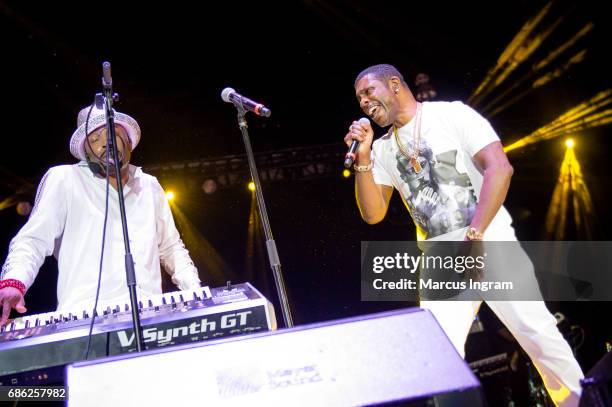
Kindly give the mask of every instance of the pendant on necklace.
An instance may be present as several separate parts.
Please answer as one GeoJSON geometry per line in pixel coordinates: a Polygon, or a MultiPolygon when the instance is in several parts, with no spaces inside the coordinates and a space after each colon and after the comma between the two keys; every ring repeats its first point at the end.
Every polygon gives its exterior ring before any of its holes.
{"type": "Polygon", "coordinates": [[[411,157],[410,162],[410,163],[414,170],[417,174],[421,172],[422,171],[422,167],[416,157],[411,157]]]}

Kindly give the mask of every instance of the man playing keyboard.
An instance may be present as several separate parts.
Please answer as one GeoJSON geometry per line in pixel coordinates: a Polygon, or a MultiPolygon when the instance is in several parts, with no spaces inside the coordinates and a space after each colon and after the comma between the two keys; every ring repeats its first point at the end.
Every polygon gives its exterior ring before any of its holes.
{"type": "MultiPolygon", "coordinates": [[[[129,303],[124,260],[125,255],[114,164],[107,156],[107,131],[104,111],[92,105],[80,110],[76,128],[70,140],[70,152],[79,160],[78,164],[57,166],[49,169],[40,182],[32,212],[27,222],[11,241],[8,254],[0,275],[0,306],[2,310],[0,326],[7,323],[11,308],[20,313],[26,312],[24,294],[33,283],[46,256],[54,255],[58,260],[57,310],[85,310],[93,308],[100,277],[99,299],[101,303],[129,303]],[[110,183],[104,241],[103,234],[107,193],[107,175],[110,183]]],[[[127,219],[139,297],[147,297],[161,293],[161,265],[181,290],[201,287],[198,273],[176,229],[170,208],[162,188],[157,179],[129,163],[132,151],[140,141],[141,133],[138,123],[126,114],[115,112],[115,130],[127,219]]]]}

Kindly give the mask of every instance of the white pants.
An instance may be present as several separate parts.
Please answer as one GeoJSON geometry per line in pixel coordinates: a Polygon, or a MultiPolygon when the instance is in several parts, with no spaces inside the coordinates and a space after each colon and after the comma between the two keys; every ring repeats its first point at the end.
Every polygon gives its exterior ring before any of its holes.
{"type": "MultiPolygon", "coordinates": [[[[509,330],[529,356],[542,377],[544,383],[552,399],[557,406],[578,406],[581,391],[579,380],[583,378],[583,374],[568,344],[561,334],[556,325],[556,320],[542,301],[487,301],[488,305],[509,330]]],[[[470,328],[482,301],[422,301],[420,306],[430,310],[462,357],[465,356],[465,344],[470,328]]]]}

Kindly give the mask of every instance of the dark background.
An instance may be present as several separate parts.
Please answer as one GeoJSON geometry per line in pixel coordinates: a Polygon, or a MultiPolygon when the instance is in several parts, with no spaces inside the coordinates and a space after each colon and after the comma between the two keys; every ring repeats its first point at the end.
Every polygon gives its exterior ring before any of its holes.
{"type": "MultiPolygon", "coordinates": [[[[146,168],[169,162],[204,159],[244,153],[233,107],[220,101],[220,91],[227,86],[266,104],[274,112],[270,119],[248,117],[254,151],[259,152],[324,145],[335,151],[344,151],[343,137],[350,122],[362,116],[354,97],[353,81],[359,70],[376,63],[394,63],[412,86],[416,73],[427,72],[440,100],[466,100],[522,25],[546,3],[541,1],[461,2],[373,2],[369,1],[209,2],[199,7],[188,3],[66,2],[0,1],[0,20],[2,97],[0,103],[4,149],[0,166],[0,200],[18,191],[31,200],[36,184],[49,166],[74,162],[67,145],[76,124],[77,113],[100,91],[101,61],[112,61],[114,88],[122,97],[116,108],[137,118],[144,134],[131,162],[146,168]]],[[[339,160],[337,174],[311,179],[263,183],[263,188],[296,325],[396,308],[412,304],[360,302],[359,282],[359,249],[361,240],[414,240],[414,226],[396,193],[386,220],[372,227],[362,222],[355,204],[352,179],[343,179],[339,160]]],[[[562,23],[536,53],[505,85],[512,84],[533,63],[564,42],[591,20],[596,28],[572,50],[588,49],[586,59],[549,84],[534,91],[491,120],[505,145],[549,122],[567,109],[610,87],[608,54],[610,33],[603,2],[553,2],[551,17],[565,16],[562,23]]],[[[199,188],[204,175],[167,176],[153,172],[166,188],[177,192],[177,205],[201,236],[199,243],[208,243],[223,261],[222,274],[205,270],[211,251],[188,245],[200,269],[202,279],[214,287],[231,281],[251,281],[278,305],[271,273],[261,249],[247,256],[251,193],[242,185],[207,195],[199,188]]],[[[563,138],[532,145],[509,156],[516,173],[506,202],[520,240],[540,240],[543,236],[544,221],[564,153],[563,138]]],[[[608,126],[575,133],[577,154],[595,205],[595,240],[610,240],[610,130],[608,126]]],[[[587,337],[577,356],[586,371],[605,353],[604,341],[611,341],[610,303],[551,303],[550,309],[564,312],[573,323],[582,326],[587,337]]],[[[25,300],[32,314],[54,308],[56,263],[49,258],[25,300]]],[[[0,211],[0,252],[4,258],[10,240],[26,220],[11,207],[0,211]]],[[[579,237],[569,225],[566,240],[579,237]]]]}

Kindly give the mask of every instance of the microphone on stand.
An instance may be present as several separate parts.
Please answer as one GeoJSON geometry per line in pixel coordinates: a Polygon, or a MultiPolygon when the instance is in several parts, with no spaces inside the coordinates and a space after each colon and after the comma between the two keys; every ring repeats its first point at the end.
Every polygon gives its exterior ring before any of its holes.
{"type": "MultiPolygon", "coordinates": [[[[349,149],[345,157],[344,164],[345,168],[349,169],[354,163],[354,161],[356,157],[356,151],[358,147],[360,142],[357,140],[353,140],[349,149]]],[[[362,125],[369,125],[370,123],[369,119],[364,117],[363,117],[358,120],[358,122],[362,125]]]]}
{"type": "Polygon", "coordinates": [[[237,104],[237,103],[242,105],[245,110],[251,111],[260,116],[267,117],[271,116],[271,111],[262,104],[253,101],[237,93],[233,88],[228,87],[222,90],[221,96],[224,102],[237,104]]]}
{"type": "Polygon", "coordinates": [[[104,90],[108,89],[112,89],[111,65],[110,62],[106,61],[102,63],[103,67],[103,73],[102,82],[104,90]]]}
{"type": "Polygon", "coordinates": [[[106,61],[102,64],[103,71],[102,82],[103,89],[103,93],[96,94],[95,99],[95,104],[97,109],[104,109],[104,100],[103,95],[110,99],[109,101],[112,107],[113,102],[118,102],[119,98],[118,94],[112,92],[112,85],[111,66],[110,62],[106,61]]]}

